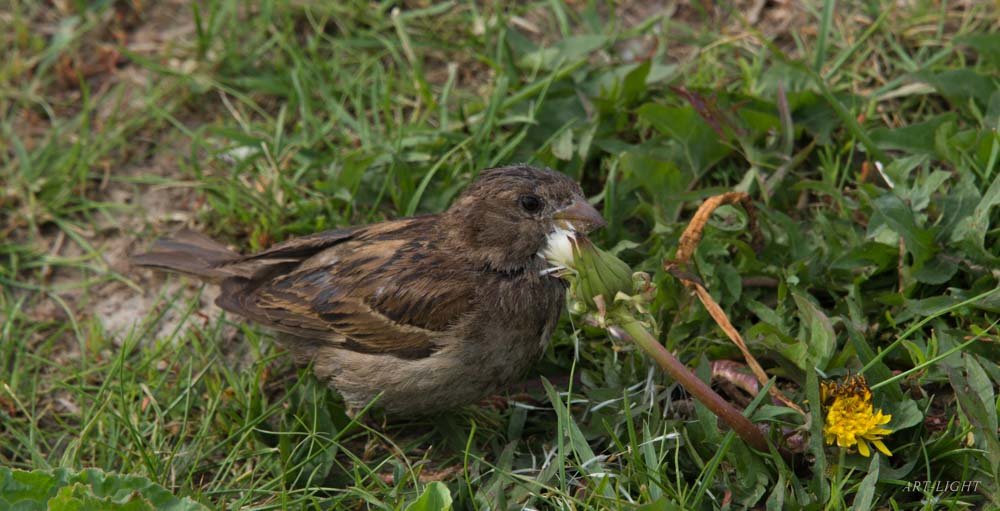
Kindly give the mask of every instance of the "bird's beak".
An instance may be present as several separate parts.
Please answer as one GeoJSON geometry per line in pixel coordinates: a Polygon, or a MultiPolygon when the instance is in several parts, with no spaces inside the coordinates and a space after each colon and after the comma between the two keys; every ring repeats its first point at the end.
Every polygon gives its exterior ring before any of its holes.
{"type": "Polygon", "coordinates": [[[560,227],[568,230],[580,232],[586,234],[605,226],[606,222],[597,210],[582,199],[577,199],[568,206],[555,212],[553,218],[560,227]]]}

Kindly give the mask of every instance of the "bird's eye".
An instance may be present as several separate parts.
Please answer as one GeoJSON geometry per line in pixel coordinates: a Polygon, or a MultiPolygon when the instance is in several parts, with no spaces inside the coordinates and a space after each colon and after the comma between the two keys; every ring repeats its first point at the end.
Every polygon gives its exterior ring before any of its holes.
{"type": "Polygon", "coordinates": [[[543,205],[542,200],[538,197],[534,195],[524,195],[519,198],[520,206],[526,211],[530,213],[535,213],[541,210],[543,205]]]}

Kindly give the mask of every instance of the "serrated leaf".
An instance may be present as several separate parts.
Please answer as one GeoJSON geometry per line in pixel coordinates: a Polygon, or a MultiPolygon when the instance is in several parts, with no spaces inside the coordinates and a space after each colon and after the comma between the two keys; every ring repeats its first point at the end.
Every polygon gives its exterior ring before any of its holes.
{"type": "Polygon", "coordinates": [[[907,251],[914,255],[915,264],[919,264],[933,256],[935,249],[933,242],[933,237],[929,231],[918,226],[911,208],[907,205],[895,193],[887,192],[873,201],[874,208],[888,227],[904,238],[907,251]]]}
{"type": "Polygon", "coordinates": [[[1000,469],[1000,440],[997,436],[995,423],[996,419],[995,411],[991,417],[979,395],[973,389],[973,385],[967,376],[954,367],[946,366],[949,380],[954,390],[962,413],[973,427],[975,437],[978,445],[985,450],[995,471],[1000,469]]]}
{"type": "Polygon", "coordinates": [[[653,126],[659,132],[672,138],[680,143],[693,172],[700,173],[727,155],[731,151],[730,147],[722,143],[718,135],[698,114],[692,106],[670,107],[654,103],[647,103],[639,108],[638,112],[641,119],[653,126]]]}
{"type": "Polygon", "coordinates": [[[74,483],[74,484],[60,488],[55,497],[48,501],[47,506],[49,511],[142,511],[158,509],[140,494],[136,493],[129,494],[123,501],[117,501],[106,498],[100,498],[93,495],[84,483],[74,483]]]}
{"type": "MultiPolygon", "coordinates": [[[[645,147],[637,147],[622,153],[618,163],[622,176],[622,181],[618,186],[619,196],[634,189],[640,188],[650,196],[669,196],[683,191],[686,184],[690,178],[691,174],[683,171],[673,163],[671,155],[659,154],[645,147]]],[[[679,211],[682,205],[681,201],[672,201],[663,205],[666,215],[672,215],[679,211]]],[[[674,147],[678,154],[681,149],[674,147]]]]}
{"type": "Polygon", "coordinates": [[[793,363],[799,368],[807,371],[810,367],[810,357],[807,344],[780,334],[777,329],[767,324],[759,324],[749,330],[749,334],[757,335],[764,334],[758,342],[766,348],[774,351],[793,363]]]}
{"type": "Polygon", "coordinates": [[[952,238],[955,227],[961,222],[972,215],[981,199],[980,194],[975,185],[974,180],[971,176],[965,175],[950,187],[947,194],[937,198],[936,204],[941,213],[938,223],[939,228],[938,241],[946,241],[952,238]]]}
{"type": "Polygon", "coordinates": [[[995,179],[984,194],[975,208],[972,215],[961,220],[956,225],[951,237],[952,242],[963,240],[984,251],[985,238],[990,226],[990,212],[992,208],[1000,203],[1000,179],[995,179]]]}

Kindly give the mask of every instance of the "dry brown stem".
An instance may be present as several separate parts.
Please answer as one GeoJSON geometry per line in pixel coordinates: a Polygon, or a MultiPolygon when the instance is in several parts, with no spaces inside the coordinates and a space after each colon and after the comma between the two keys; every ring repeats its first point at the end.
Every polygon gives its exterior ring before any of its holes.
{"type": "MultiPolygon", "coordinates": [[[[704,228],[715,209],[724,204],[741,204],[746,211],[754,247],[759,247],[762,239],[756,219],[755,211],[748,194],[741,192],[728,192],[708,199],[700,206],[682,235],[675,259],[664,263],[664,269],[681,280],[685,286],[694,291],[711,316],[730,339],[740,350],[751,370],[762,385],[766,385],[769,379],[765,371],[749,350],[743,338],[730,321],[726,314],[698,279],[685,269],[689,263],[702,238],[704,228]]],[[[804,410],[786,396],[775,386],[770,386],[769,393],[778,401],[804,415],[804,410]]]]}
{"type": "Polygon", "coordinates": [[[678,266],[683,266],[688,264],[702,238],[704,228],[713,212],[720,206],[728,204],[741,204],[748,215],[749,228],[752,238],[752,242],[755,249],[759,248],[762,242],[762,238],[756,218],[756,211],[748,194],[741,192],[728,192],[707,199],[698,209],[680,238],[680,242],[673,263],[678,266]]]}

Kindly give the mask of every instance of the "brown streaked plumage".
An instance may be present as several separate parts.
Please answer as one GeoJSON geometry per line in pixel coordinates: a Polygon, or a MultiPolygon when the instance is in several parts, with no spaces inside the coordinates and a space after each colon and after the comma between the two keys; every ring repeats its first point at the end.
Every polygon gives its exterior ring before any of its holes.
{"type": "Polygon", "coordinates": [[[293,239],[252,255],[240,255],[196,232],[185,231],[156,243],[150,252],[133,258],[137,265],[189,274],[222,285],[218,306],[278,332],[280,341],[301,361],[312,361],[317,375],[338,389],[351,407],[362,407],[381,394],[377,405],[388,413],[398,415],[426,413],[473,402],[521,378],[544,350],[562,309],[565,288],[561,280],[544,272],[549,265],[538,255],[557,226],[587,232],[604,224],[598,212],[587,204],[579,185],[564,175],[523,165],[486,170],[444,213],[329,231],[293,239]]]}

